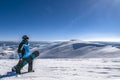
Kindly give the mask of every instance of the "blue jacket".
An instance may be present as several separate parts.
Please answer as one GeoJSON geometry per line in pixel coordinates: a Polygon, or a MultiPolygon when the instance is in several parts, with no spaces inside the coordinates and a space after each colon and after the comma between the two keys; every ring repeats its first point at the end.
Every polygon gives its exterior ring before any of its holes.
{"type": "Polygon", "coordinates": [[[21,41],[21,43],[19,45],[18,50],[18,54],[19,58],[26,58],[30,55],[30,51],[29,44],[27,40],[25,40],[21,41]]]}

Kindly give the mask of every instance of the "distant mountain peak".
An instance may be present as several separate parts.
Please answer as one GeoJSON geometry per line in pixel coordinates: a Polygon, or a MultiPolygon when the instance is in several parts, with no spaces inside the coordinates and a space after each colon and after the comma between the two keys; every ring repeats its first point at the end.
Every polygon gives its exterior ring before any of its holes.
{"type": "Polygon", "coordinates": [[[75,43],[91,43],[89,41],[85,41],[77,39],[72,39],[68,42],[75,43]]]}

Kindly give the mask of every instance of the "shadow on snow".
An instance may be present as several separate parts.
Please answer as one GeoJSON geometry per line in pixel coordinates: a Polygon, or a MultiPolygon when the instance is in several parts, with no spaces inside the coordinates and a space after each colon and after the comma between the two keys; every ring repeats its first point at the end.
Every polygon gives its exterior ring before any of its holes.
{"type": "MultiPolygon", "coordinates": [[[[6,74],[2,75],[0,75],[0,79],[10,77],[16,76],[16,73],[14,72],[7,72],[6,74]]],[[[24,72],[20,74],[25,74],[29,72],[24,72]]]]}
{"type": "Polygon", "coordinates": [[[2,75],[0,75],[0,79],[3,78],[15,76],[17,74],[14,72],[7,72],[6,74],[2,75]]]}

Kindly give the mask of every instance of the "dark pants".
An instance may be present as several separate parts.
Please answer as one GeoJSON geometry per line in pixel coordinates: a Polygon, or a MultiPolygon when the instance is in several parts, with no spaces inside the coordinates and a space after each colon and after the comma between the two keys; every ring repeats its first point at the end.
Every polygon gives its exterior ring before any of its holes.
{"type": "Polygon", "coordinates": [[[33,70],[33,59],[32,61],[28,63],[28,72],[33,70]]]}
{"type": "Polygon", "coordinates": [[[29,58],[25,58],[21,60],[20,59],[16,67],[16,73],[18,74],[22,73],[20,72],[23,67],[24,67],[27,62],[28,64],[28,72],[32,71],[33,69],[33,59],[31,62],[29,58]]]}

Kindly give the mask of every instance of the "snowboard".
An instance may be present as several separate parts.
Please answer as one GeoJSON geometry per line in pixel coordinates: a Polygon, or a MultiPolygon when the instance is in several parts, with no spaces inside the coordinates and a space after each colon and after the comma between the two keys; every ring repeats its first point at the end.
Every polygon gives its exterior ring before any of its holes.
{"type": "Polygon", "coordinates": [[[16,71],[21,69],[22,68],[26,65],[37,57],[39,56],[39,51],[35,51],[31,54],[30,54],[28,58],[23,59],[16,64],[18,65],[16,65],[12,68],[12,72],[16,72],[16,71]]]}

